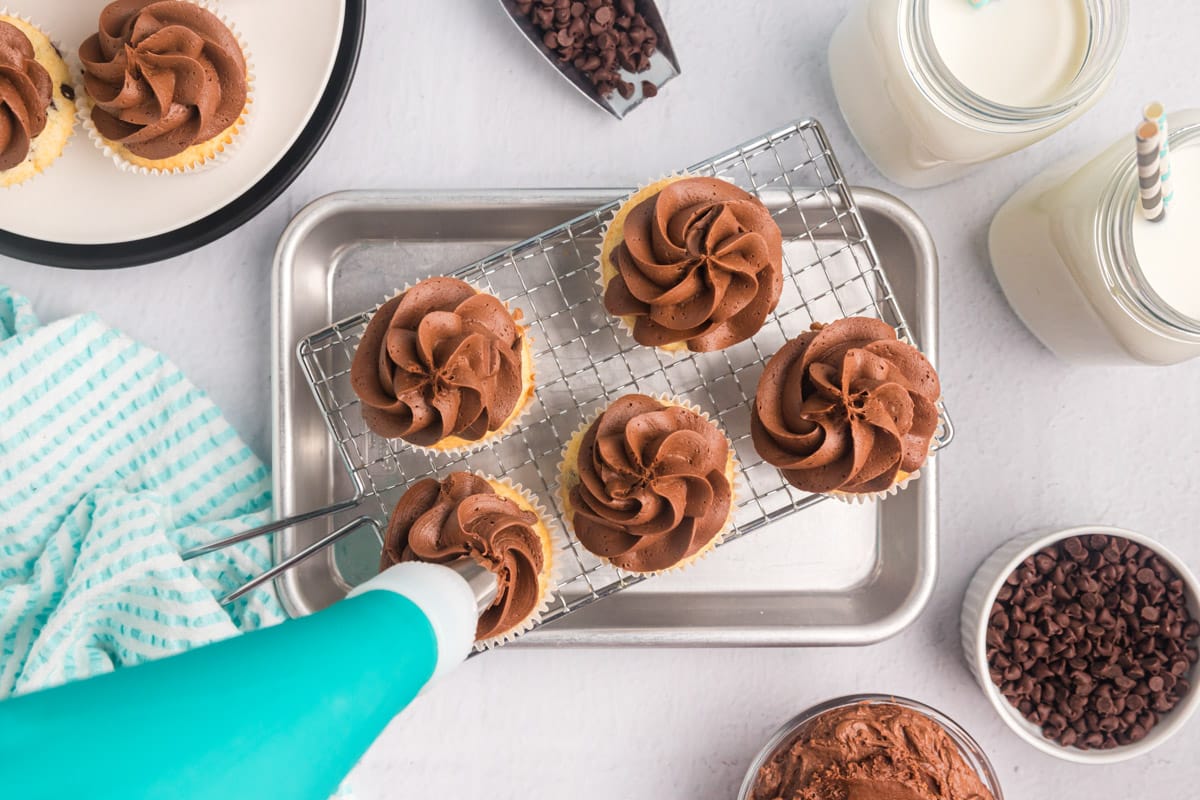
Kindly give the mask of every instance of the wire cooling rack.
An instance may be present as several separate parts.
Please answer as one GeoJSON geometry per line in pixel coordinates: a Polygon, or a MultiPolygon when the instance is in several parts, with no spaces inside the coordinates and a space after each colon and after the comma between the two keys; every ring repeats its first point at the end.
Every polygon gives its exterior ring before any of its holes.
{"type": "MultiPolygon", "coordinates": [[[[373,520],[376,538],[400,495],[414,480],[462,469],[511,478],[538,496],[566,534],[555,561],[560,586],[541,625],[645,579],[600,562],[568,533],[556,484],[563,449],[579,425],[616,398],[629,393],[674,395],[699,406],[720,424],[732,442],[742,471],[733,528],[725,543],[826,499],[794,489],[755,452],[750,435],[750,406],[765,362],[787,341],[818,323],[856,315],[878,317],[896,328],[900,337],[911,342],[910,332],[822,127],[809,119],[786,127],[688,168],[688,173],[725,178],[762,198],[783,231],[785,286],[778,308],[755,337],[723,351],[675,356],[638,345],[608,317],[596,278],[600,234],[620,202],[612,202],[453,273],[523,310],[533,344],[537,385],[531,409],[505,439],[469,455],[429,454],[371,433],[362,422],[360,403],[351,387],[349,373],[356,346],[374,310],[367,310],[308,336],[298,345],[298,358],[358,493],[357,513],[373,520]]],[[[953,428],[943,408],[934,449],[949,443],[953,428]]]]}

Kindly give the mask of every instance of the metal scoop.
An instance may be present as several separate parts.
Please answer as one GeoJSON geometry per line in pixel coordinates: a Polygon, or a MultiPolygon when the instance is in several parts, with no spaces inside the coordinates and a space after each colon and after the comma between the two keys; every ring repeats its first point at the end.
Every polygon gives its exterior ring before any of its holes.
{"type": "Polygon", "coordinates": [[[603,97],[587,76],[570,62],[562,62],[554,51],[543,42],[544,34],[531,19],[520,11],[516,0],[500,0],[500,4],[505,10],[511,20],[535,49],[587,98],[620,120],[648,98],[643,91],[642,82],[647,82],[659,89],[681,72],[658,7],[650,0],[637,0],[637,10],[658,36],[656,50],[651,56],[648,70],[636,73],[621,69],[620,77],[634,85],[634,93],[627,99],[614,91],[603,97]]]}

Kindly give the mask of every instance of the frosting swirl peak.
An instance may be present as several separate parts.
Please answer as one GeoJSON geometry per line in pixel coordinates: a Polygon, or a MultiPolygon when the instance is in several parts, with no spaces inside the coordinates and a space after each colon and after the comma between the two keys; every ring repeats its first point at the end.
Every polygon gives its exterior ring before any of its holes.
{"type": "Polygon", "coordinates": [[[526,337],[522,327],[499,300],[458,279],[440,277],[424,280],[383,304],[371,319],[356,352],[351,367],[351,385],[363,404],[363,420],[371,430],[386,438],[401,438],[416,445],[433,446],[453,436],[472,443],[503,427],[526,399],[526,337]]]}
{"type": "Polygon", "coordinates": [[[714,178],[693,177],[673,180],[643,201],[630,200],[631,209],[620,224],[623,239],[607,257],[614,272],[605,289],[605,306],[611,314],[633,318],[633,336],[639,344],[665,347],[683,342],[693,352],[723,349],[755,335],[778,302],[782,289],[782,235],[770,213],[757,198],[730,183],[714,178]]]}
{"type": "Polygon", "coordinates": [[[569,486],[569,507],[576,536],[588,550],[633,573],[666,570],[698,554],[721,533],[731,516],[733,463],[727,439],[715,425],[689,408],[661,403],[649,396],[626,395],[609,406],[582,435],[574,465],[567,463],[567,471],[578,470],[578,483],[569,486]]]}
{"type": "Polygon", "coordinates": [[[237,38],[217,16],[195,3],[182,0],[117,0],[104,8],[99,18],[99,32],[85,40],[79,49],[86,91],[93,101],[92,120],[99,134],[142,158],[157,160],[175,157],[194,145],[209,141],[237,123],[247,104],[247,65],[237,38]]]}
{"type": "Polygon", "coordinates": [[[0,171],[11,169],[26,160],[33,141],[45,128],[53,93],[53,82],[48,71],[35,60],[35,48],[26,35],[14,25],[0,20],[0,171]]]}
{"type": "Polygon", "coordinates": [[[476,632],[476,641],[494,638],[517,628],[534,614],[548,586],[549,567],[548,542],[538,530],[542,526],[535,514],[519,506],[514,500],[501,496],[486,479],[467,472],[453,472],[443,482],[429,477],[412,485],[399,500],[389,520],[381,558],[381,570],[398,563],[413,561],[447,563],[468,556],[496,575],[498,588],[494,602],[480,617],[476,632]]]}
{"type": "Polygon", "coordinates": [[[925,462],[938,421],[939,380],[933,367],[917,349],[897,339],[894,328],[877,319],[856,316],[824,326],[820,325],[790,341],[772,357],[759,381],[751,418],[751,431],[756,450],[766,461],[779,468],[792,485],[809,492],[871,493],[886,490],[906,474],[914,472],[925,462]]]}

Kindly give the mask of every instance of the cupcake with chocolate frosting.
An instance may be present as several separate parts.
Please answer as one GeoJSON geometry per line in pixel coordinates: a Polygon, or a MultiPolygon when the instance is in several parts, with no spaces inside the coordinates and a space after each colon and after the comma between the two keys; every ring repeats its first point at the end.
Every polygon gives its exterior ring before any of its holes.
{"type": "Polygon", "coordinates": [[[940,381],[932,365],[916,348],[898,340],[894,329],[876,318],[855,317],[820,326],[786,343],[769,361],[759,381],[751,416],[752,441],[760,457],[779,469],[787,481],[802,491],[831,494],[847,499],[885,496],[905,484],[925,464],[939,423],[940,381]]]}
{"type": "Polygon", "coordinates": [[[627,572],[651,574],[687,566],[715,547],[733,523],[736,463],[729,440],[706,415],[677,401],[631,393],[615,401],[589,423],[582,426],[569,443],[560,468],[560,487],[566,518],[577,539],[589,551],[627,572]]]}
{"type": "Polygon", "coordinates": [[[524,489],[509,482],[465,472],[453,472],[441,481],[430,477],[414,483],[399,500],[389,519],[381,557],[381,571],[397,563],[416,561],[445,564],[467,556],[497,576],[497,594],[491,606],[479,618],[476,633],[477,644],[487,646],[506,640],[530,628],[545,610],[554,585],[552,577],[554,541],[543,511],[524,489]]]}
{"type": "Polygon", "coordinates": [[[61,155],[73,131],[76,109],[69,70],[60,53],[45,33],[23,18],[0,13],[0,187],[16,186],[38,175],[61,155]]]}
{"type": "Polygon", "coordinates": [[[153,174],[191,171],[221,158],[244,128],[251,95],[251,76],[244,45],[228,23],[202,3],[189,0],[116,0],[100,11],[98,32],[80,44],[79,55],[83,69],[81,89],[85,124],[94,142],[122,167],[153,174]]]}
{"type": "Polygon", "coordinates": [[[351,364],[351,386],[361,401],[364,423],[377,435],[440,451],[475,447],[506,434],[532,400],[534,388],[532,348],[519,311],[511,312],[502,301],[455,278],[437,277],[421,281],[385,302],[370,320],[351,364]]]}
{"type": "Polygon", "coordinates": [[[783,287],[782,235],[778,226],[761,200],[723,179],[675,175],[652,184],[635,193],[619,209],[606,230],[601,247],[600,265],[605,309],[620,320],[638,343],[672,352],[721,350],[755,336],[777,304],[783,287]]]}

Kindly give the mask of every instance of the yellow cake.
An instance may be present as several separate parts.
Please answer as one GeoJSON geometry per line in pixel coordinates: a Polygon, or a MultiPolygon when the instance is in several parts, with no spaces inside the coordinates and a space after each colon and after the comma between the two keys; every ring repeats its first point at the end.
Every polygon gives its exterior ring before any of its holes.
{"type": "Polygon", "coordinates": [[[14,16],[0,15],[0,22],[12,26],[26,37],[33,49],[34,59],[49,75],[52,85],[51,100],[46,112],[46,123],[42,131],[31,140],[29,151],[24,161],[14,167],[0,172],[0,188],[18,185],[38,175],[61,155],[74,129],[76,110],[70,72],[64,60],[48,37],[31,23],[14,16]]]}

